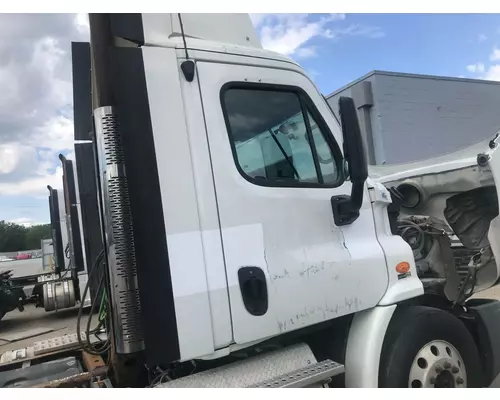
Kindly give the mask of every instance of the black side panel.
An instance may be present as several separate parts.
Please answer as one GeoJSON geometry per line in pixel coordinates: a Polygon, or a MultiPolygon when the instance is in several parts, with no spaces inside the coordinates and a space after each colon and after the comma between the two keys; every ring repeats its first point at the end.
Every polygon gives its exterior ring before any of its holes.
{"type": "Polygon", "coordinates": [[[59,201],[58,194],[57,190],[53,189],[49,187],[49,206],[51,223],[52,237],[53,248],[56,265],[55,272],[60,273],[65,267],[64,248],[63,250],[62,235],[60,221],[59,201]]]}
{"type": "Polygon", "coordinates": [[[93,126],[91,100],[91,70],[90,43],[86,42],[72,42],[72,46],[71,50],[72,54],[73,95],[74,121],[74,140],[92,140],[92,130],[93,126]]]}
{"type": "MultiPolygon", "coordinates": [[[[103,248],[102,231],[100,223],[100,219],[98,197],[95,167],[96,166],[93,143],[77,143],[75,146],[75,159],[79,185],[79,190],[84,244],[84,249],[86,256],[88,273],[97,257],[103,248]]],[[[94,273],[91,278],[90,287],[91,298],[95,298],[98,285],[104,271],[102,264],[99,273],[94,273]]]]}
{"type": "Polygon", "coordinates": [[[84,271],[85,269],[83,255],[83,249],[81,239],[80,227],[78,215],[77,202],[77,197],[74,172],[73,165],[71,160],[62,160],[63,172],[63,184],[65,193],[66,211],[66,215],[69,215],[71,220],[71,236],[69,239],[72,241],[75,266],[75,273],[72,275],[74,279],[78,279],[76,272],[84,271]]]}
{"type": "Polygon", "coordinates": [[[144,44],[144,32],[143,28],[142,17],[140,13],[110,13],[111,30],[112,34],[119,37],[123,38],[140,45],[144,44]]]}
{"type": "Polygon", "coordinates": [[[153,365],[178,360],[180,355],[173,294],[164,220],[156,158],[151,121],[142,50],[137,48],[114,48],[111,53],[112,87],[122,130],[122,141],[124,149],[132,216],[142,314],[142,321],[146,347],[147,363],[153,365]]]}

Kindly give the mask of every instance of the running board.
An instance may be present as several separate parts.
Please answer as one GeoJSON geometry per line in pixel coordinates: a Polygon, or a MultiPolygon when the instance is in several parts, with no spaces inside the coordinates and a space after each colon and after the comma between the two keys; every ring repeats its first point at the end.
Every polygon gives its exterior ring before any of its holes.
{"type": "Polygon", "coordinates": [[[313,386],[323,386],[331,381],[331,378],[344,372],[344,366],[328,359],[310,366],[305,367],[287,374],[282,375],[278,377],[249,387],[252,388],[305,388],[313,386]]]}
{"type": "Polygon", "coordinates": [[[218,367],[181,378],[162,383],[153,387],[160,388],[290,388],[323,387],[329,382],[331,378],[344,372],[344,366],[330,360],[318,362],[308,345],[303,343],[265,353],[218,367]]]}

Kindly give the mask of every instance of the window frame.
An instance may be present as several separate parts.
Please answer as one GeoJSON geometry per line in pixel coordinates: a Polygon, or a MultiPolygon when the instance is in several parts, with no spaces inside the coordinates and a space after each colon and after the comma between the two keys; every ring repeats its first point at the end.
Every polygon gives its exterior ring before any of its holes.
{"type": "Polygon", "coordinates": [[[233,81],[223,85],[220,91],[220,101],[226,129],[232,152],[234,162],[237,169],[241,176],[247,181],[258,186],[268,187],[289,188],[318,188],[329,189],[336,188],[344,184],[346,180],[344,168],[344,158],[339,146],[328,125],[312,100],[303,89],[298,86],[275,84],[233,81]],[[306,128],[306,133],[309,143],[317,176],[320,182],[316,183],[293,181],[272,181],[257,179],[250,176],[245,173],[239,164],[237,151],[233,133],[231,127],[227,110],[225,106],[224,95],[229,89],[237,89],[280,92],[292,93],[296,95],[298,99],[306,128]],[[326,143],[329,147],[332,153],[338,173],[338,178],[335,183],[325,184],[312,131],[308,113],[313,117],[326,143]]]}

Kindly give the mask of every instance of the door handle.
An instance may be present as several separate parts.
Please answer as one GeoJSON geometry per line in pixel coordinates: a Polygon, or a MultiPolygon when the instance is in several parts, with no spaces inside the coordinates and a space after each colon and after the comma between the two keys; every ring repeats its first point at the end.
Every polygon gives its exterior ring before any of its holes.
{"type": "Polygon", "coordinates": [[[248,267],[243,267],[238,270],[238,278],[243,302],[246,309],[249,313],[255,316],[262,316],[267,312],[268,306],[268,295],[266,278],[264,272],[259,267],[246,266],[248,267]]]}

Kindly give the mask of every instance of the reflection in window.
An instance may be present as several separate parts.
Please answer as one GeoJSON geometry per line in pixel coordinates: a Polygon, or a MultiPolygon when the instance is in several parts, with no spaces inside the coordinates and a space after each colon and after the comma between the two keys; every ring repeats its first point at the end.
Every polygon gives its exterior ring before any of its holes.
{"type": "Polygon", "coordinates": [[[339,179],[335,162],[331,149],[324,137],[312,115],[309,112],[307,113],[316,150],[321,171],[325,184],[334,184],[339,179]]]}
{"type": "Polygon", "coordinates": [[[335,184],[339,179],[336,162],[329,145],[310,112],[304,115],[299,95],[293,92],[234,88],[224,91],[223,101],[229,125],[230,137],[234,144],[238,164],[243,173],[254,180],[270,183],[316,183],[335,184]],[[314,144],[314,152],[309,139],[308,124],[314,144]]]}

